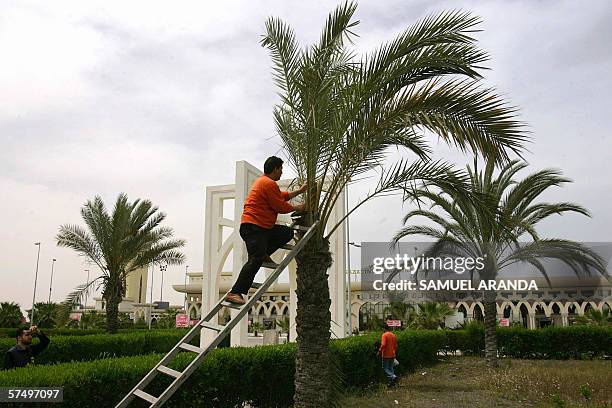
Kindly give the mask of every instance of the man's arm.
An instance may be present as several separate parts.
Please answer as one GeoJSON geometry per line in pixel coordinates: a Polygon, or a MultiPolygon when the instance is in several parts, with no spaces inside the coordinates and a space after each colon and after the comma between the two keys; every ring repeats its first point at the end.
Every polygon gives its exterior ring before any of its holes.
{"type": "Polygon", "coordinates": [[[274,184],[264,190],[265,192],[266,199],[271,208],[278,213],[289,213],[294,211],[299,210],[302,205],[298,206],[294,206],[289,203],[285,199],[290,193],[282,194],[277,184],[274,181],[274,184]]]}
{"type": "Polygon", "coordinates": [[[381,340],[381,345],[379,350],[379,354],[382,356],[385,349],[386,349],[387,345],[387,335],[386,337],[383,333],[381,340]]]}
{"type": "Polygon", "coordinates": [[[307,186],[305,183],[303,186],[298,189],[291,192],[286,192],[287,201],[305,192],[307,188],[307,186]]]}
{"type": "Polygon", "coordinates": [[[31,350],[33,356],[36,356],[46,348],[50,342],[50,339],[43,333],[39,331],[35,334],[39,339],[40,340],[38,344],[30,346],[30,350],[31,350]]]}
{"type": "Polygon", "coordinates": [[[5,354],[5,358],[4,367],[6,369],[11,369],[15,367],[12,357],[12,355],[11,353],[7,351],[5,354]]]}

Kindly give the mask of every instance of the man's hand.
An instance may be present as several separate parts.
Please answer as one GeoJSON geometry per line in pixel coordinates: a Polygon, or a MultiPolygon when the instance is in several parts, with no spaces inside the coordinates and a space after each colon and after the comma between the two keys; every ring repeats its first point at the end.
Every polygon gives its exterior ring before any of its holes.
{"type": "Polygon", "coordinates": [[[39,332],[38,326],[34,325],[30,327],[29,330],[31,334],[38,334],[39,332]]]}
{"type": "Polygon", "coordinates": [[[297,211],[305,211],[306,206],[305,205],[303,202],[302,204],[294,205],[294,210],[297,211]]]}

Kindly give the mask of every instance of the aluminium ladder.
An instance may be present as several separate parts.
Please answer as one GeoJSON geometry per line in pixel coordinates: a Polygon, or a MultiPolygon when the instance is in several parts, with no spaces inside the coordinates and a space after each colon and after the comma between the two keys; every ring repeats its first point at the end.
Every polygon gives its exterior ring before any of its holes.
{"type": "Polygon", "coordinates": [[[301,250],[314,233],[319,222],[315,222],[311,227],[305,227],[293,224],[289,228],[305,232],[304,237],[296,239],[296,245],[286,245],[281,248],[291,250],[279,264],[265,263],[261,266],[275,270],[263,283],[253,282],[252,286],[256,291],[243,306],[225,301],[225,294],[212,308],[162,359],[118,404],[116,408],[127,407],[133,399],[137,397],[150,403],[150,408],[162,406],[191,374],[196,370],[206,357],[231,331],[276,280],[289,263],[301,250]],[[145,392],[144,388],[156,377],[158,373],[162,373],[174,379],[170,385],[157,397],[145,392]],[[166,367],[180,351],[188,351],[198,354],[182,372],[166,367]],[[201,331],[202,328],[217,331],[217,336],[204,349],[188,343],[201,331]],[[212,321],[220,310],[225,307],[238,310],[237,315],[229,320],[226,325],[221,325],[212,321]]]}

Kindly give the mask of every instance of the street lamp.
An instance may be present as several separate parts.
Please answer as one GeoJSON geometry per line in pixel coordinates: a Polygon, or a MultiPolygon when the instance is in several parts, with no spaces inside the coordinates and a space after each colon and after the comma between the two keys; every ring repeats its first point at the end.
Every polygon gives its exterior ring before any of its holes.
{"type": "Polygon", "coordinates": [[[52,284],[54,268],[54,264],[56,261],[56,259],[54,258],[52,259],[51,276],[50,281],[49,294],[48,303],[50,303],[52,288],[52,284]]]}
{"type": "Polygon", "coordinates": [[[88,290],[89,290],[87,286],[88,286],[89,282],[89,269],[86,269],[85,272],[87,272],[87,280],[86,285],[87,289],[85,293],[85,297],[84,306],[83,308],[86,309],[86,305],[88,300],[88,290]]]}
{"type": "Polygon", "coordinates": [[[151,281],[150,300],[150,305],[148,309],[149,310],[148,323],[148,327],[150,331],[151,327],[152,314],[153,300],[153,292],[154,264],[152,264],[151,267],[151,281]]]}
{"type": "Polygon", "coordinates": [[[184,285],[185,294],[184,303],[184,309],[186,315],[187,313],[187,286],[186,288],[187,280],[187,275],[189,266],[187,264],[185,268],[184,285]]]}
{"type": "Polygon", "coordinates": [[[163,282],[164,272],[165,272],[167,268],[167,264],[165,265],[160,265],[161,278],[160,291],[160,302],[163,301],[163,282]]]}
{"type": "Polygon", "coordinates": [[[37,282],[37,278],[39,266],[40,250],[41,246],[41,242],[37,242],[33,244],[37,246],[38,246],[38,251],[35,276],[34,288],[32,304],[32,308],[31,313],[30,322],[33,326],[34,318],[34,309],[36,290],[37,282]]]}

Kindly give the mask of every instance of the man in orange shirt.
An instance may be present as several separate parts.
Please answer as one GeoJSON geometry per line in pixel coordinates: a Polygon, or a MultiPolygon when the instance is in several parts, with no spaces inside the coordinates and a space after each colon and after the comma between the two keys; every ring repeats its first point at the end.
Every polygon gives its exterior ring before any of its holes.
{"type": "Polygon", "coordinates": [[[240,235],[245,242],[248,254],[248,260],[242,268],[238,278],[231,290],[226,296],[225,300],[237,304],[245,304],[242,294],[248,293],[257,272],[264,262],[272,262],[270,255],[287,243],[293,238],[294,232],[290,227],[275,224],[278,214],[304,210],[304,204],[293,206],[288,201],[306,190],[306,185],[293,192],[281,192],[276,182],[281,179],[283,160],[275,156],[271,156],[264,162],[264,174],[255,181],[245,201],[240,228],[240,235]]]}
{"type": "Polygon", "coordinates": [[[397,380],[397,377],[394,372],[394,361],[396,357],[397,345],[397,339],[395,335],[387,324],[385,324],[385,331],[382,336],[381,340],[381,344],[378,353],[382,357],[383,365],[383,369],[389,381],[389,385],[391,386],[395,384],[397,380]]]}

